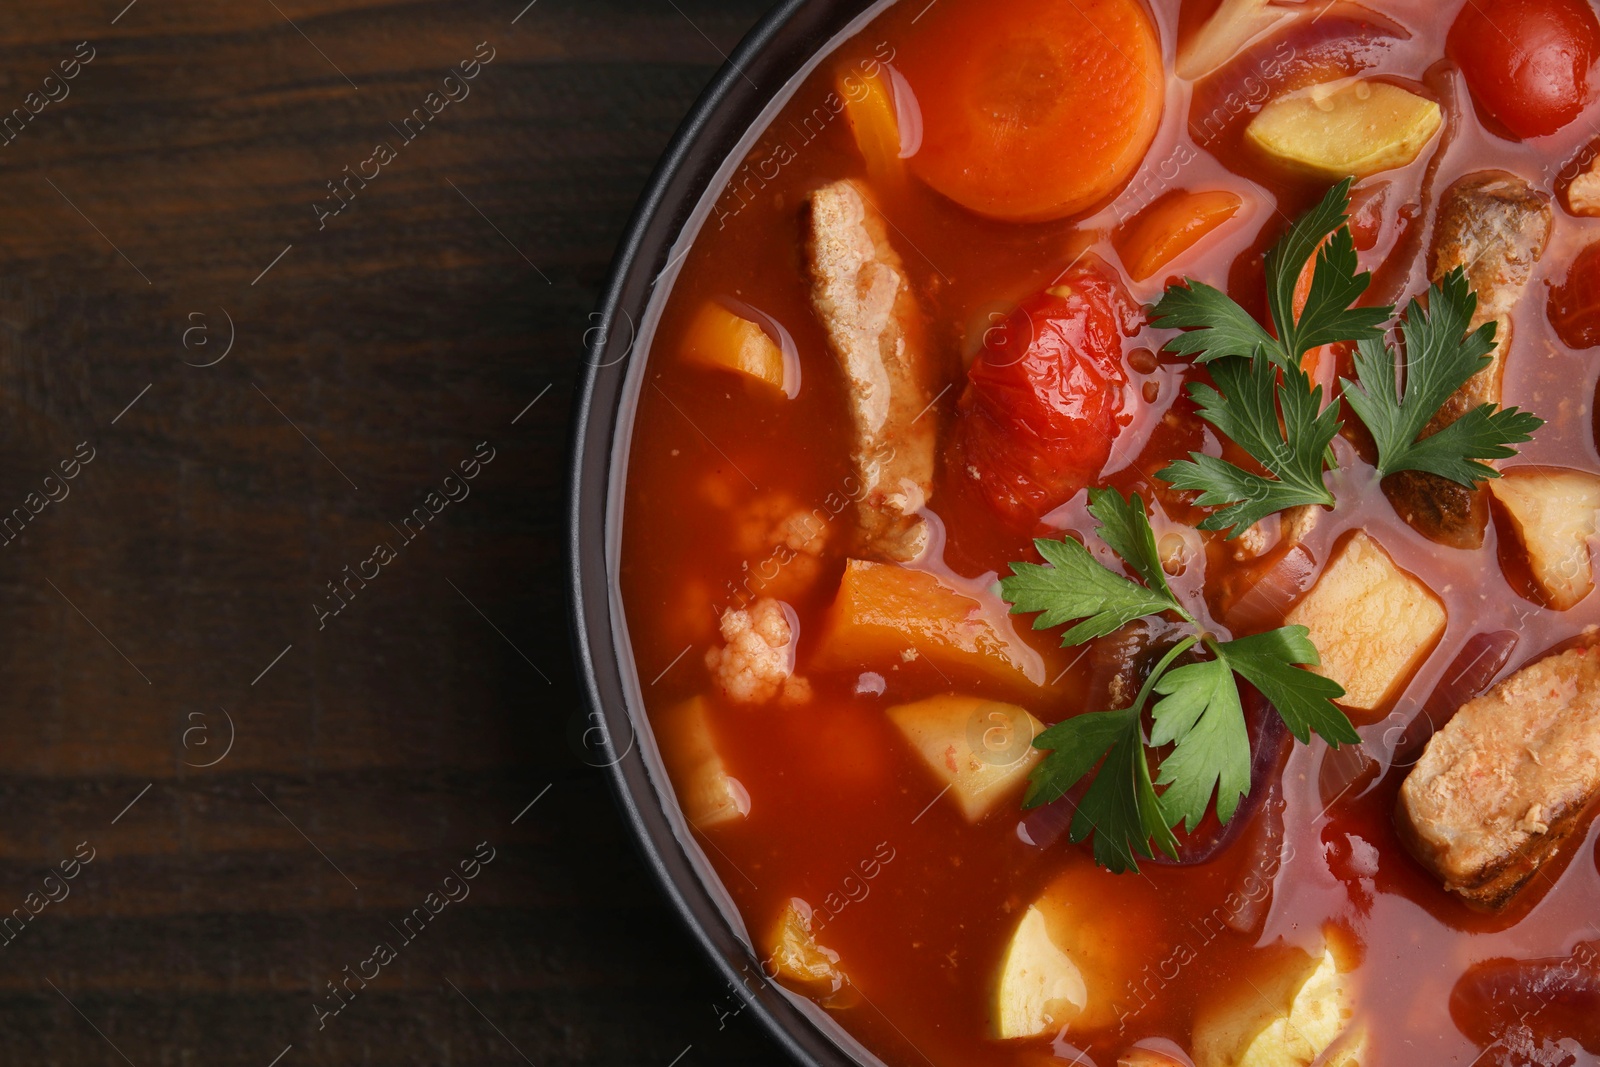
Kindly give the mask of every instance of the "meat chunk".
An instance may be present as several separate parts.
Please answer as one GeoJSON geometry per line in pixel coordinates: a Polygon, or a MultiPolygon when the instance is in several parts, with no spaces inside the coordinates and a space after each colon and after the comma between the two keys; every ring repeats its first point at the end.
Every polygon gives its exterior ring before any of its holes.
{"type": "Polygon", "coordinates": [[[844,376],[853,429],[852,456],[858,478],[859,554],[883,561],[907,562],[919,556],[928,543],[928,525],[919,512],[932,490],[937,422],[930,411],[938,369],[921,337],[917,307],[902,260],[887,240],[885,221],[855,182],[841,180],[811,194],[806,222],[812,302],[844,376]]]}
{"type": "MultiPolygon", "coordinates": [[[[1553,218],[1548,199],[1523,179],[1504,171],[1482,171],[1462,177],[1445,191],[1437,216],[1429,267],[1430,278],[1436,282],[1455,267],[1462,267],[1478,300],[1471,327],[1495,321],[1497,345],[1490,365],[1467,381],[1443,406],[1424,430],[1424,436],[1436,432],[1483,403],[1500,403],[1505,362],[1512,338],[1511,310],[1526,290],[1534,268],[1549,243],[1553,218]]],[[[1384,491],[1400,515],[1419,532],[1442,545],[1463,548],[1481,547],[1488,516],[1486,493],[1423,471],[1398,472],[1385,480],[1384,491]]]]}
{"type": "Polygon", "coordinates": [[[784,603],[771,598],[761,598],[748,611],[731,608],[724,612],[719,627],[726,646],[708,650],[705,661],[717,685],[730,700],[740,703],[765,703],[780,695],[787,701],[801,702],[809,696],[809,687],[804,679],[793,677],[794,659],[794,626],[784,603]]]}
{"type": "Polygon", "coordinates": [[[1401,786],[1396,820],[1409,849],[1449,890],[1491,909],[1503,906],[1571,836],[1600,787],[1600,648],[1590,645],[1547,657],[1517,672],[1484,695],[1467,702],[1430,741],[1421,759],[1401,786]]]}

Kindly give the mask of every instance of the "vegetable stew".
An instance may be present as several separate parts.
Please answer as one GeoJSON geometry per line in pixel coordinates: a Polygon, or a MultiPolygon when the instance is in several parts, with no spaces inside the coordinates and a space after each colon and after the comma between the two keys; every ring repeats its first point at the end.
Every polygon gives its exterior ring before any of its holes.
{"type": "Polygon", "coordinates": [[[765,977],[820,1006],[889,1065],[1600,1064],[1600,856],[1592,818],[1600,788],[1600,614],[1591,558],[1600,512],[1600,110],[1594,103],[1600,22],[1590,0],[1291,2],[1284,0],[914,0],[886,6],[799,85],[719,190],[665,297],[632,430],[618,575],[648,718],[688,828],[740,911],[765,977]]]}

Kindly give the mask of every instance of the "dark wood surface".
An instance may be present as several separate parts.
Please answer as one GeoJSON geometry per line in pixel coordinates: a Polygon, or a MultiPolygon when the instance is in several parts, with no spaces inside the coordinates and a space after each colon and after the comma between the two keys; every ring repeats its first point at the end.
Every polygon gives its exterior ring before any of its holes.
{"type": "Polygon", "coordinates": [[[561,534],[564,455],[582,337],[614,244],[658,153],[715,68],[765,6],[762,0],[537,0],[432,0],[51,0],[8,4],[0,21],[0,116],[22,107],[0,152],[0,519],[0,653],[6,688],[0,762],[0,912],[18,911],[0,938],[0,1063],[41,1065],[634,1064],[773,1062],[777,1057],[748,1019],[720,1017],[724,993],[646,881],[599,774],[582,763],[571,736],[582,720],[566,636],[561,534]],[[336,205],[326,183],[360,167],[483,41],[494,57],[337,215],[320,221],[314,204],[336,205]],[[407,543],[394,528],[484,443],[495,457],[407,543]],[[495,857],[408,942],[397,929],[483,841],[495,857]],[[396,954],[339,1014],[318,1021],[331,982],[363,967],[381,941],[396,954]],[[395,556],[333,616],[328,588],[387,542],[395,556]]]}

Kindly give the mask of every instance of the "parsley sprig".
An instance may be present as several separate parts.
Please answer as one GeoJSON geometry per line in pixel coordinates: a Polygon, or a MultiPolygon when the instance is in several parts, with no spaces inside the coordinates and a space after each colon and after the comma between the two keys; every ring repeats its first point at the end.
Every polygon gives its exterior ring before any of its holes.
{"type": "Polygon", "coordinates": [[[1000,589],[1015,613],[1037,613],[1034,628],[1048,629],[1074,622],[1061,639],[1067,648],[1110,633],[1132,621],[1154,615],[1173,615],[1190,631],[1159,660],[1128,707],[1079,714],[1041,732],[1033,744],[1050,752],[1032,772],[1023,806],[1030,808],[1059,799],[1100,765],[1078,805],[1069,831],[1077,843],[1093,834],[1095,860],[1113,871],[1136,870],[1138,857],[1153,858],[1154,846],[1175,857],[1178,841],[1173,828],[1184,824],[1192,832],[1214,800],[1219,821],[1229,822],[1250,787],[1251,752],[1235,674],[1259,688],[1301,742],[1315,732],[1333,745],[1360,740],[1349,720],[1331,703],[1345,692],[1333,681],[1301,668],[1320,663],[1305,626],[1292,626],[1232,641],[1219,641],[1183,606],[1166,581],[1142,498],[1127,498],[1111,488],[1090,490],[1089,514],[1099,522],[1099,537],[1134,577],[1103,567],[1083,544],[1072,538],[1034,542],[1046,564],[1015,563],[1000,589]],[[1171,746],[1153,778],[1151,764],[1155,750],[1171,746]],[[1201,652],[1211,657],[1178,664],[1181,657],[1201,652]],[[1144,719],[1147,706],[1152,720],[1147,738],[1144,719]]]}
{"type": "Polygon", "coordinates": [[[1425,305],[1413,299],[1400,326],[1404,357],[1385,341],[1384,325],[1394,317],[1394,306],[1353,307],[1370,285],[1370,273],[1360,272],[1348,223],[1349,179],[1331,188],[1317,207],[1300,219],[1265,257],[1270,332],[1222,291],[1192,279],[1168,288],[1152,309],[1153,326],[1182,330],[1165,347],[1209,366],[1214,385],[1190,384],[1200,415],[1246,452],[1266,474],[1200,452],[1170,465],[1158,475],[1178,489],[1199,491],[1199,505],[1220,508],[1200,523],[1201,529],[1228,530],[1234,538],[1265,516],[1295,505],[1336,503],[1323,478],[1333,457],[1329,445],[1342,428],[1336,403],[1324,407],[1321,386],[1313,387],[1300,363],[1308,352],[1329,344],[1354,343],[1356,380],[1340,379],[1341,395],[1375,438],[1379,477],[1405,470],[1426,471],[1468,486],[1499,475],[1482,460],[1509,458],[1543,421],[1529,413],[1484,403],[1425,437],[1430,423],[1453,393],[1490,362],[1495,343],[1493,323],[1468,331],[1476,300],[1459,268],[1428,289],[1425,305]],[[1303,267],[1315,255],[1304,306],[1295,314],[1295,292],[1303,267]]]}
{"type": "Polygon", "coordinates": [[[1370,272],[1356,273],[1357,258],[1348,224],[1349,178],[1330,189],[1318,206],[1301,218],[1265,257],[1268,309],[1276,333],[1269,332],[1227,294],[1202,282],[1187,278],[1184,285],[1168,287],[1153,309],[1152,326],[1188,331],[1168,341],[1167,350],[1202,363],[1227,357],[1263,358],[1280,368],[1298,367],[1305,354],[1323,345],[1367,339],[1380,340],[1393,307],[1352,307],[1370,285],[1370,272]],[[1298,317],[1294,313],[1294,295],[1303,267],[1316,254],[1307,301],[1298,317]]]}
{"type": "Polygon", "coordinates": [[[1438,411],[1463,384],[1491,364],[1497,325],[1492,321],[1468,332],[1478,298],[1469,290],[1464,272],[1459,266],[1428,290],[1425,306],[1413,299],[1401,327],[1407,361],[1401,385],[1395,350],[1377,341],[1362,339],[1355,351],[1356,382],[1340,379],[1344,398],[1371,432],[1378,451],[1377,471],[1381,477],[1403,470],[1423,470],[1468,486],[1482,479],[1500,476],[1480,460],[1507,458],[1517,453],[1509,445],[1528,441],[1544,420],[1516,408],[1500,409],[1494,404],[1477,405],[1427,437],[1419,437],[1438,411]]]}
{"type": "MultiPolygon", "coordinates": [[[[1212,382],[1189,385],[1200,415],[1247,454],[1259,470],[1194,451],[1157,474],[1176,489],[1198,491],[1197,504],[1214,509],[1199,526],[1237,536],[1270,514],[1296,505],[1336,505],[1324,473],[1336,460],[1330,445],[1342,428],[1338,408],[1301,366],[1307,353],[1331,344],[1354,344],[1355,380],[1339,379],[1340,395],[1373,436],[1379,478],[1404,470],[1424,471],[1469,486],[1499,474],[1483,461],[1509,457],[1543,422],[1531,413],[1479,404],[1441,427],[1435,417],[1470,378],[1488,366],[1495,343],[1493,323],[1469,329],[1477,301],[1459,267],[1411,303],[1398,327],[1399,345],[1385,341],[1394,307],[1355,307],[1371,283],[1358,261],[1348,223],[1350,180],[1336,185],[1265,257],[1269,330],[1222,291],[1192,279],[1168,288],[1152,309],[1153,326],[1179,330],[1165,348],[1208,367],[1212,382]],[[1309,287],[1297,313],[1296,290],[1307,260],[1312,263],[1309,287]]],[[[1259,690],[1302,744],[1315,732],[1331,745],[1360,742],[1355,728],[1333,702],[1345,694],[1338,684],[1305,668],[1321,662],[1305,626],[1290,626],[1229,641],[1218,640],[1181,603],[1166,582],[1143,501],[1106,488],[1088,494],[1100,539],[1122,562],[1127,575],[1103,565],[1075,538],[1034,542],[1044,564],[1014,563],[1000,590],[1015,613],[1034,613],[1036,630],[1066,626],[1062,646],[1082,645],[1147,616],[1174,618],[1189,632],[1161,656],[1128,706],[1079,714],[1044,730],[1033,743],[1049,753],[1032,772],[1023,806],[1030,808],[1060,799],[1092,774],[1069,827],[1072,841],[1092,836],[1095,860],[1114,871],[1137,870],[1137,858],[1178,852],[1177,826],[1193,831],[1214,802],[1218,820],[1227,824],[1250,789],[1251,753],[1238,686],[1241,677],[1259,690]]]]}

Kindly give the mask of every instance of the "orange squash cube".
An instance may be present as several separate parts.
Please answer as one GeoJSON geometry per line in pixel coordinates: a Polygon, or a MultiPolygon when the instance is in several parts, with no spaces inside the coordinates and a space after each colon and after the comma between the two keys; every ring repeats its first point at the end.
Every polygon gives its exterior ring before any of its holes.
{"type": "Polygon", "coordinates": [[[878,668],[890,661],[912,670],[924,659],[943,677],[974,676],[1031,689],[1046,685],[1044,658],[1017,636],[1003,603],[992,597],[990,604],[948,585],[937,576],[891,564],[849,560],[812,663],[816,670],[878,668]]]}
{"type": "Polygon", "coordinates": [[[901,138],[892,84],[886,70],[881,67],[869,76],[852,70],[840,74],[835,88],[845,103],[845,114],[857,146],[866,164],[869,179],[877,186],[892,185],[903,181],[906,170],[901,155],[901,138]]]}
{"type": "Polygon", "coordinates": [[[685,358],[697,365],[740,373],[751,380],[785,393],[788,380],[783,349],[756,323],[735,313],[714,300],[708,300],[696,313],[686,333],[683,344],[685,358]]]}
{"type": "Polygon", "coordinates": [[[770,939],[771,949],[767,970],[774,975],[813,993],[838,991],[848,979],[840,967],[840,954],[818,943],[812,928],[813,908],[801,898],[791,898],[780,914],[770,939]]]}

